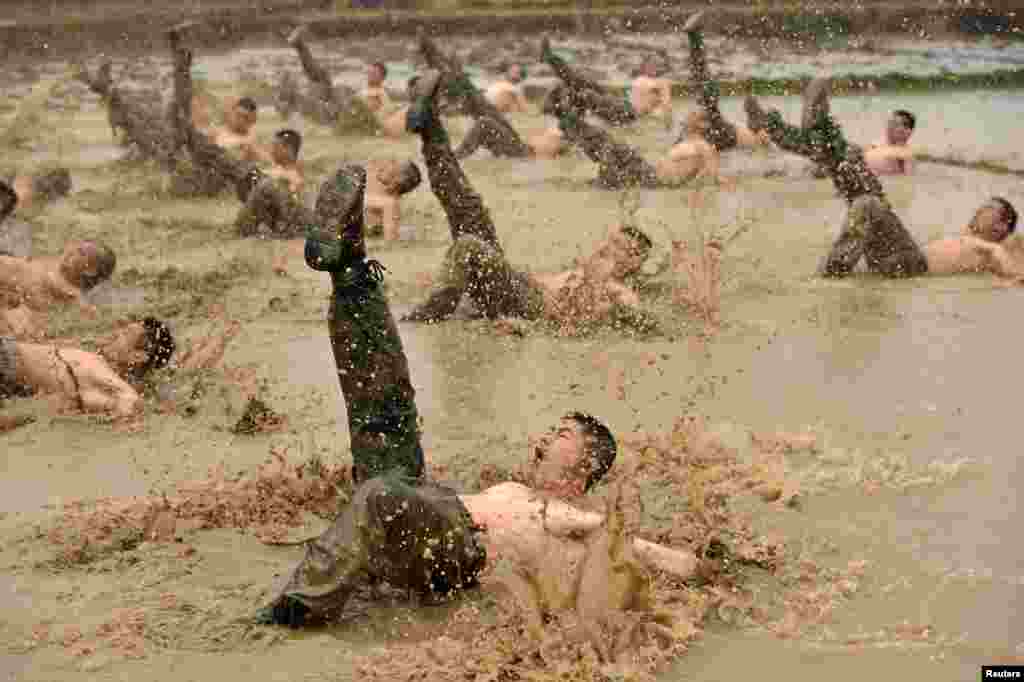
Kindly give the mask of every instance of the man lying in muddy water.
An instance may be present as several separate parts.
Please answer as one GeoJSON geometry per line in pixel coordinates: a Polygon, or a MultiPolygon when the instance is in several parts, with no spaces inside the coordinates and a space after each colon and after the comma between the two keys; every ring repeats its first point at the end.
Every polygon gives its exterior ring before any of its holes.
{"type": "Polygon", "coordinates": [[[719,152],[706,138],[709,124],[707,114],[701,111],[690,111],[685,120],[686,138],[672,147],[666,156],[653,164],[645,160],[636,149],[614,140],[608,132],[587,122],[584,111],[578,108],[577,99],[563,87],[556,87],[545,100],[545,112],[556,117],[567,141],[579,147],[599,168],[595,183],[599,188],[616,190],[636,186],[651,188],[677,187],[699,179],[721,182],[719,152]]]}
{"type": "Polygon", "coordinates": [[[32,395],[48,395],[57,397],[65,406],[85,412],[107,413],[117,417],[127,417],[136,413],[141,405],[141,397],[132,383],[139,381],[151,371],[165,366],[175,351],[175,342],[167,326],[154,318],[145,319],[120,325],[113,334],[102,342],[97,353],[54,345],[19,342],[9,337],[0,336],[0,397],[32,395]]]}
{"type": "MultiPolygon", "coordinates": [[[[306,555],[268,605],[257,614],[258,623],[298,626],[337,617],[356,588],[380,580],[427,595],[445,595],[474,584],[488,557],[507,557],[524,570],[539,568],[550,556],[552,538],[557,539],[568,563],[581,564],[585,548],[581,537],[602,527],[603,515],[583,512],[570,505],[599,482],[615,460],[617,445],[608,428],[591,416],[571,413],[530,451],[527,477],[535,488],[505,482],[476,495],[458,495],[449,489],[423,480],[424,466],[414,393],[400,336],[380,288],[380,266],[366,259],[363,210],[366,173],[361,167],[344,167],[324,185],[317,207],[317,219],[305,243],[308,266],[331,274],[333,288],[329,326],[338,374],[349,417],[356,491],[328,530],[307,545],[306,555]]],[[[637,539],[632,546],[638,561],[684,580],[696,570],[695,556],[637,539]]],[[[437,85],[437,74],[423,82],[431,100],[437,85]]],[[[425,110],[413,104],[410,118],[425,110]]]]}
{"type": "Polygon", "coordinates": [[[549,40],[545,37],[541,44],[541,60],[551,66],[576,101],[576,106],[594,114],[612,125],[620,126],[632,123],[645,116],[655,116],[671,119],[671,87],[666,79],[658,77],[656,64],[647,59],[641,67],[641,73],[631,84],[625,95],[612,95],[603,86],[581,74],[552,50],[549,40]]]}
{"type": "Polygon", "coordinates": [[[464,112],[474,119],[474,124],[454,153],[458,159],[467,158],[482,147],[496,157],[553,159],[566,150],[561,132],[555,127],[550,127],[539,133],[532,135],[524,141],[504,115],[471,81],[456,58],[444,55],[431,38],[421,31],[419,35],[420,52],[430,68],[438,70],[444,77],[444,89],[449,99],[460,103],[464,112]]]}
{"type": "MultiPolygon", "coordinates": [[[[75,302],[89,313],[95,309],[85,298],[86,293],[97,285],[111,277],[116,264],[116,255],[107,245],[98,242],[86,240],[75,240],[68,243],[59,257],[47,258],[0,256],[0,309],[25,305],[35,311],[44,311],[55,305],[75,302]]],[[[14,192],[4,183],[0,183],[0,196],[14,192]]]]}
{"type": "Polygon", "coordinates": [[[801,126],[786,124],[779,111],[764,111],[754,97],[748,97],[745,104],[750,128],[765,131],[779,148],[805,156],[828,171],[834,185],[849,207],[841,232],[820,268],[820,275],[828,277],[843,277],[851,274],[863,256],[869,271],[889,277],[909,277],[927,274],[944,275],[985,272],[1016,278],[1024,274],[1024,267],[1000,244],[1016,229],[1017,211],[1005,198],[993,197],[980,207],[958,237],[938,239],[920,247],[893,211],[885,195],[880,181],[867,162],[864,150],[846,140],[840,127],[829,112],[830,78],[817,78],[805,90],[801,126]]]}
{"type": "Polygon", "coordinates": [[[595,298],[602,307],[588,312],[597,318],[638,306],[640,297],[622,282],[624,278],[640,269],[651,248],[650,239],[636,228],[628,227],[617,230],[581,268],[545,276],[533,276],[513,269],[504,255],[488,210],[465,176],[450,146],[445,128],[436,108],[436,100],[442,75],[435,71],[424,75],[416,84],[414,100],[409,109],[408,129],[421,136],[423,153],[432,189],[445,211],[451,231],[452,244],[446,254],[439,283],[428,299],[403,318],[408,321],[437,322],[453,315],[463,295],[467,295],[488,318],[511,317],[533,319],[548,316],[559,319],[561,298],[575,289],[589,287],[599,290],[595,298]]]}
{"type": "Polygon", "coordinates": [[[368,132],[377,127],[385,134],[391,137],[398,137],[404,134],[404,108],[393,104],[384,87],[387,72],[385,64],[377,62],[370,65],[367,72],[367,86],[361,97],[347,86],[335,85],[329,74],[316,60],[306,41],[309,31],[307,25],[300,25],[287,36],[286,42],[296,50],[305,74],[313,86],[313,95],[305,95],[290,77],[283,81],[277,94],[279,112],[285,116],[296,110],[322,125],[346,129],[363,127],[368,132]]]}

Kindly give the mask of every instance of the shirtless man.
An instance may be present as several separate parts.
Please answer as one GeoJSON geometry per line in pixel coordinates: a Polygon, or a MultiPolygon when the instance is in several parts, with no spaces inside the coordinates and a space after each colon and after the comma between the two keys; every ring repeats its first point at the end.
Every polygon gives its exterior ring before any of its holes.
{"type": "MultiPolygon", "coordinates": [[[[430,68],[440,71],[445,81],[444,88],[450,100],[461,101],[463,110],[474,119],[474,124],[454,153],[458,159],[467,158],[482,147],[497,157],[550,159],[556,157],[565,151],[566,147],[560,131],[554,126],[530,136],[524,141],[504,115],[471,81],[456,58],[444,55],[429,36],[421,31],[419,35],[420,52],[430,68]]],[[[415,77],[411,82],[410,93],[415,87],[415,77]]]]}
{"type": "Polygon", "coordinates": [[[522,113],[528,111],[529,106],[522,89],[523,70],[520,64],[512,63],[505,69],[504,78],[493,83],[485,92],[486,99],[499,111],[503,113],[517,112],[522,113]]]}
{"type": "Polygon", "coordinates": [[[640,116],[648,115],[663,119],[670,123],[672,117],[671,84],[668,79],[660,76],[657,65],[652,61],[648,59],[641,64],[639,75],[632,81],[630,101],[640,116]]]}
{"type": "Polygon", "coordinates": [[[0,337],[0,395],[48,394],[57,396],[65,403],[84,412],[102,412],[125,418],[138,411],[141,401],[139,393],[129,382],[141,380],[149,371],[165,366],[175,350],[175,343],[167,326],[152,317],[141,321],[122,324],[101,344],[98,353],[52,345],[18,342],[8,337],[0,337]]]}
{"type": "Polygon", "coordinates": [[[367,87],[359,97],[351,88],[341,85],[335,85],[330,75],[316,60],[306,41],[309,31],[307,26],[299,25],[287,38],[287,43],[296,50],[305,74],[313,86],[313,97],[308,97],[299,93],[296,86],[289,81],[282,86],[282,114],[297,109],[320,124],[337,128],[344,131],[361,128],[371,133],[378,129],[387,136],[398,137],[405,133],[400,123],[404,120],[404,110],[392,103],[384,87],[384,82],[387,74],[385,65],[378,63],[370,64],[367,73],[367,87]]]}
{"type": "Polygon", "coordinates": [[[0,309],[17,308],[23,305],[32,311],[44,312],[52,306],[75,301],[85,311],[91,314],[96,309],[84,299],[87,292],[110,277],[116,266],[116,255],[107,245],[93,241],[75,240],[68,243],[60,256],[55,258],[21,258],[9,256],[0,256],[0,309]]]}
{"type": "MultiPolygon", "coordinates": [[[[530,448],[525,473],[533,487],[506,482],[474,495],[459,495],[447,488],[422,480],[423,466],[413,393],[403,347],[362,247],[359,197],[365,174],[344,169],[338,174],[338,201],[349,209],[340,233],[313,232],[307,244],[307,263],[332,273],[332,342],[350,420],[355,418],[352,442],[356,491],[329,529],[308,544],[305,556],[256,617],[257,622],[297,627],[337,617],[356,588],[379,580],[426,595],[446,595],[474,585],[489,558],[505,558],[524,571],[536,571],[551,560],[552,542],[574,576],[583,568],[585,548],[582,538],[603,528],[603,515],[579,510],[572,505],[602,479],[617,457],[617,443],[608,428],[592,416],[570,413],[530,448]],[[392,391],[392,395],[370,395],[380,391],[392,391]]],[[[695,554],[637,539],[632,541],[632,556],[645,568],[664,572],[682,581],[692,576],[698,564],[695,554]]]]}
{"type": "Polygon", "coordinates": [[[865,159],[870,169],[877,175],[907,175],[912,173],[913,167],[913,152],[909,145],[909,141],[916,127],[916,116],[907,110],[895,110],[887,123],[884,139],[878,143],[868,146],[865,150],[865,159]]]}
{"type": "Polygon", "coordinates": [[[807,157],[825,169],[849,207],[841,233],[820,268],[820,275],[828,277],[843,277],[849,275],[863,256],[870,271],[889,277],[907,277],[928,274],[944,275],[987,272],[1006,277],[1020,277],[1024,270],[1000,244],[1016,228],[1017,212],[1004,198],[992,198],[980,207],[959,236],[932,241],[921,249],[896,215],[886,199],[881,183],[867,162],[864,151],[844,138],[841,128],[829,112],[830,79],[820,78],[811,82],[805,91],[801,127],[787,125],[778,111],[765,112],[752,96],[747,99],[748,124],[754,130],[765,130],[775,144],[781,148],[807,157]]]}
{"type": "Polygon", "coordinates": [[[15,176],[10,183],[17,196],[17,208],[22,209],[29,209],[35,206],[44,205],[69,194],[72,187],[72,178],[69,170],[65,168],[55,168],[50,170],[32,174],[15,176]]]}
{"type": "Polygon", "coordinates": [[[671,148],[666,156],[654,164],[649,163],[632,147],[615,141],[607,132],[586,122],[584,112],[576,107],[579,100],[560,85],[551,92],[545,102],[545,112],[556,117],[567,141],[580,147],[587,156],[600,167],[595,183],[598,187],[615,190],[630,186],[655,187],[676,187],[704,177],[714,182],[721,181],[719,170],[719,152],[708,139],[709,122],[707,113],[699,110],[688,113],[685,121],[686,137],[671,148]]]}
{"type": "Polygon", "coordinates": [[[410,161],[403,162],[393,159],[370,160],[366,165],[367,179],[365,206],[368,234],[379,234],[387,241],[397,241],[400,237],[401,197],[419,185],[423,179],[418,166],[410,161]]]}
{"type": "Polygon", "coordinates": [[[291,129],[283,129],[276,132],[270,149],[271,167],[266,173],[268,177],[286,183],[291,194],[297,197],[301,196],[305,186],[305,178],[298,159],[302,144],[301,134],[291,129]]]}
{"type": "Polygon", "coordinates": [[[544,316],[559,317],[561,297],[582,286],[597,287],[596,296],[603,307],[590,312],[598,317],[638,306],[637,294],[622,283],[623,278],[639,270],[650,250],[651,240],[634,227],[615,230],[606,242],[579,268],[547,277],[535,277],[513,269],[506,260],[488,211],[462,171],[448,141],[447,135],[436,109],[436,96],[441,78],[440,72],[429,72],[420,79],[409,112],[409,130],[421,136],[423,153],[432,189],[446,212],[453,242],[446,255],[439,284],[427,300],[402,319],[412,321],[431,322],[446,319],[454,313],[463,295],[468,295],[488,318],[511,317],[534,319],[544,316]]]}

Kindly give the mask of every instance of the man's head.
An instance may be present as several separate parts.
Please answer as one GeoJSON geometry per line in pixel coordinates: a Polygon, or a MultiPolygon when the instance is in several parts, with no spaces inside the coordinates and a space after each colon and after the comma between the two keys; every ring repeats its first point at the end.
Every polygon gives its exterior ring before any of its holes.
{"type": "Polygon", "coordinates": [[[638,272],[647,258],[653,245],[649,237],[638,228],[632,225],[621,225],[612,229],[606,239],[602,241],[588,263],[593,276],[620,280],[638,272]]]}
{"type": "Polygon", "coordinates": [[[916,116],[909,111],[900,109],[893,112],[887,123],[886,132],[886,136],[889,143],[895,145],[904,145],[908,143],[916,126],[916,116]]]}
{"type": "Polygon", "coordinates": [[[653,60],[647,59],[642,62],[638,71],[640,76],[643,76],[649,78],[657,78],[659,74],[659,69],[657,64],[653,60]]]}
{"type": "Polygon", "coordinates": [[[528,470],[534,487],[543,491],[567,497],[580,495],[588,491],[601,480],[613,464],[617,454],[617,445],[614,437],[607,426],[594,417],[584,413],[574,412],[567,415],[544,435],[532,440],[529,455],[528,470]]]}
{"type": "Polygon", "coordinates": [[[67,168],[55,168],[34,175],[32,179],[32,192],[36,201],[40,203],[46,203],[65,196],[70,193],[72,186],[72,180],[70,172],[67,168]]]}
{"type": "Polygon", "coordinates": [[[697,109],[689,112],[684,119],[684,128],[688,137],[701,137],[707,132],[709,125],[709,120],[706,112],[702,109],[697,109]]]}
{"type": "Polygon", "coordinates": [[[170,331],[166,324],[152,317],[147,317],[140,321],[127,322],[118,326],[112,335],[105,340],[101,347],[102,354],[107,361],[117,368],[121,374],[137,379],[141,378],[151,371],[167,365],[176,348],[176,344],[170,331]]]}
{"type": "Polygon", "coordinates": [[[18,202],[18,195],[10,185],[0,179],[0,223],[2,223],[14,210],[18,202]]]}
{"type": "Polygon", "coordinates": [[[1009,201],[1001,197],[993,197],[983,204],[977,211],[968,225],[967,230],[970,234],[987,241],[998,243],[1004,240],[1015,231],[1018,217],[1017,211],[1009,201]]]}
{"type": "Polygon", "coordinates": [[[367,72],[367,86],[372,88],[381,87],[387,78],[387,68],[384,63],[379,61],[369,64],[367,72]]]}
{"type": "Polygon", "coordinates": [[[274,163],[285,166],[291,165],[297,162],[302,144],[302,135],[293,129],[283,129],[275,133],[273,143],[271,147],[271,153],[274,163]]]}
{"type": "Polygon", "coordinates": [[[69,282],[78,287],[83,291],[87,291],[111,277],[116,265],[116,255],[110,247],[100,242],[84,240],[67,243],[60,260],[60,270],[62,274],[69,282]]]}
{"type": "Polygon", "coordinates": [[[258,107],[255,101],[250,97],[241,97],[233,102],[225,113],[225,122],[228,128],[233,132],[240,135],[245,135],[249,133],[255,124],[258,118],[258,107]]]}
{"type": "Polygon", "coordinates": [[[517,63],[511,63],[506,69],[505,74],[508,81],[514,84],[518,84],[523,80],[524,76],[523,70],[521,65],[517,63]]]}

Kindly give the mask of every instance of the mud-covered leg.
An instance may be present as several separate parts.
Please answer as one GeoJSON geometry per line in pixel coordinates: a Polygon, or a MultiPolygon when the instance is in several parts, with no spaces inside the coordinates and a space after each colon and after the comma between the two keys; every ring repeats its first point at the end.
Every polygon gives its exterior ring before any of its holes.
{"type": "Polygon", "coordinates": [[[422,149],[432,190],[444,209],[448,219],[452,241],[457,240],[462,235],[473,235],[501,250],[495,227],[488,210],[479,194],[474,190],[451,148],[448,136],[438,115],[435,100],[441,76],[438,72],[432,72],[420,78],[413,90],[413,101],[407,113],[407,129],[420,135],[422,142],[422,149]]]}
{"type": "Polygon", "coordinates": [[[4,181],[0,180],[0,226],[12,214],[18,203],[18,197],[11,185],[4,181]]]}
{"type": "Polygon", "coordinates": [[[866,259],[869,270],[890,277],[909,277],[927,273],[927,261],[924,254],[902,222],[884,199],[871,195],[862,195],[854,200],[849,207],[842,231],[819,269],[819,275],[827,277],[843,277],[850,274],[863,255],[866,259]]]}
{"type": "Polygon", "coordinates": [[[804,91],[803,125],[799,127],[787,124],[779,111],[764,111],[754,97],[748,97],[745,104],[748,118],[748,126],[755,131],[765,130],[773,142],[782,149],[807,157],[819,165],[827,172],[839,194],[850,204],[859,196],[870,195],[885,199],[884,190],[879,179],[867,165],[862,148],[847,141],[839,124],[829,113],[828,96],[831,84],[828,79],[820,78],[811,82],[804,91]]]}
{"type": "Polygon", "coordinates": [[[737,133],[734,125],[725,120],[719,108],[720,92],[719,85],[710,75],[708,68],[701,24],[703,13],[697,13],[687,23],[686,30],[689,46],[691,78],[696,90],[697,101],[707,114],[708,128],[705,138],[718,150],[723,151],[734,148],[737,144],[737,133]]]}
{"type": "Polygon", "coordinates": [[[463,159],[470,156],[482,147],[497,157],[521,158],[529,155],[529,148],[524,145],[517,135],[511,137],[507,128],[489,117],[483,117],[476,120],[454,153],[457,159],[463,159]]]}
{"type": "Polygon", "coordinates": [[[259,621],[298,627],[310,621],[322,621],[340,614],[349,596],[358,587],[374,580],[386,580],[393,586],[428,594],[446,595],[474,585],[486,562],[486,552],[477,539],[477,530],[454,491],[432,485],[413,487],[399,476],[391,475],[373,478],[357,488],[350,503],[343,509],[330,528],[308,544],[306,554],[269,606],[258,614],[259,621]]]}
{"type": "Polygon", "coordinates": [[[380,285],[382,278],[379,263],[366,260],[364,232],[364,198],[366,175],[363,167],[349,166],[341,169],[321,187],[315,214],[315,223],[307,236],[305,256],[309,267],[332,274],[333,290],[329,313],[329,331],[339,382],[347,407],[355,481],[362,481],[394,469],[414,478],[422,475],[424,467],[414,390],[405,354],[397,328],[380,285]]]}
{"type": "Polygon", "coordinates": [[[258,171],[252,171],[246,181],[240,184],[239,197],[243,202],[243,206],[236,217],[235,226],[240,237],[257,236],[264,226],[270,237],[288,239],[304,236],[307,228],[315,222],[313,214],[273,180],[265,177],[258,171]]]}
{"type": "Polygon", "coordinates": [[[598,182],[602,186],[611,190],[630,186],[656,186],[658,182],[656,169],[639,155],[634,148],[617,142],[605,131],[586,123],[582,116],[566,107],[556,107],[559,113],[559,125],[569,142],[578,146],[594,162],[599,165],[598,182]]]}
{"type": "Polygon", "coordinates": [[[331,120],[336,120],[345,108],[344,103],[339,100],[330,75],[316,60],[306,42],[307,27],[301,25],[290,34],[287,41],[297,52],[305,74],[314,85],[322,103],[325,117],[331,120]]]}
{"type": "Polygon", "coordinates": [[[551,48],[549,39],[544,37],[541,44],[541,61],[548,64],[562,81],[573,90],[582,92],[588,90],[603,94],[608,94],[604,87],[595,81],[587,78],[571,67],[566,60],[556,54],[551,48]]]}
{"type": "Polygon", "coordinates": [[[607,94],[593,90],[588,89],[584,90],[573,90],[572,95],[578,107],[599,117],[611,124],[620,126],[635,122],[638,118],[635,110],[629,100],[622,96],[607,94]]]}
{"type": "Polygon", "coordinates": [[[101,96],[108,110],[108,117],[113,131],[121,131],[124,141],[135,146],[143,156],[169,166],[173,161],[179,148],[176,143],[173,131],[163,120],[127,102],[112,83],[110,62],[104,62],[99,68],[95,76],[82,69],[77,76],[90,90],[101,96]]]}

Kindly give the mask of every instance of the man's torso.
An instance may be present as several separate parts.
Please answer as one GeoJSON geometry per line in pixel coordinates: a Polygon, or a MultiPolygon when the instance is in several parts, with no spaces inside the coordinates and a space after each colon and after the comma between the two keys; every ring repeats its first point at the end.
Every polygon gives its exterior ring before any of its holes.
{"type": "Polygon", "coordinates": [[[911,157],[911,150],[905,146],[881,143],[869,146],[865,150],[865,160],[872,171],[878,175],[886,175],[905,174],[908,169],[908,163],[911,157]]]}

